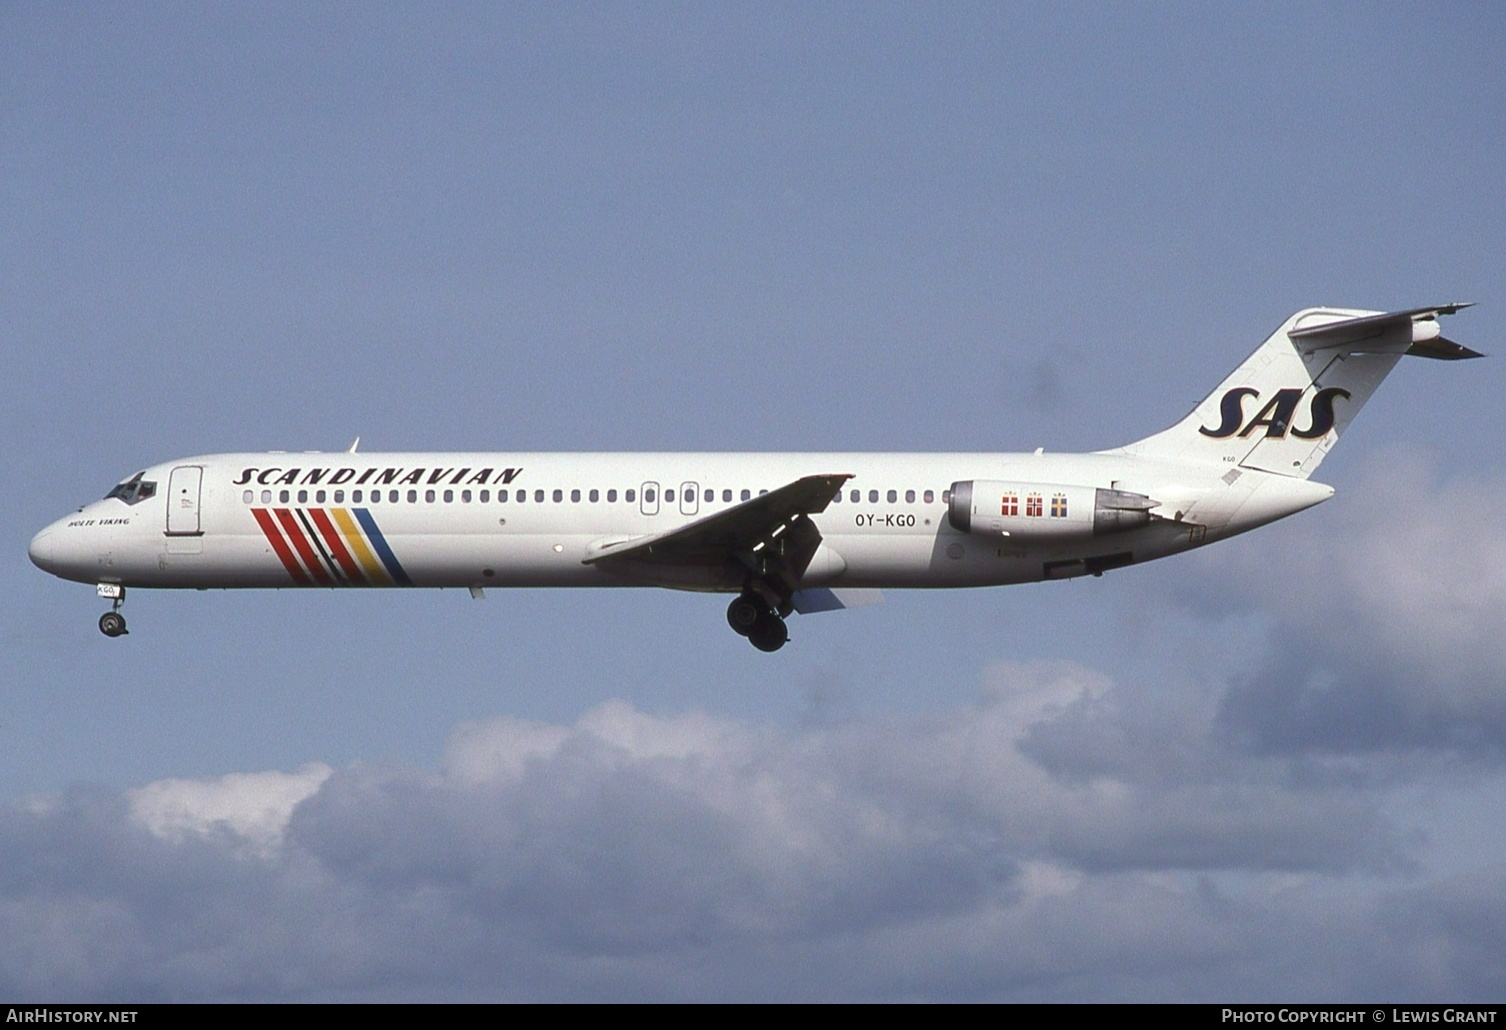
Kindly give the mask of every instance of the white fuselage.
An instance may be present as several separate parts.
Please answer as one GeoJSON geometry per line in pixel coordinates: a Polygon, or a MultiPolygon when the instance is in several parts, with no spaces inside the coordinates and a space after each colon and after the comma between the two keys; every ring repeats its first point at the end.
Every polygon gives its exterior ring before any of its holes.
{"type": "Polygon", "coordinates": [[[209,454],[151,467],[137,479],[155,485],[150,496],[98,500],[45,528],[31,543],[32,558],[43,569],[67,579],[134,587],[211,588],[363,585],[436,587],[657,585],[688,589],[738,591],[742,584],[715,570],[632,571],[586,563],[605,547],[674,530],[812,474],[851,475],[826,510],[810,515],[822,541],[799,587],[920,588],[998,585],[1069,576],[1150,560],[1254,528],[1327,499],[1332,488],[1306,480],[1206,463],[1151,460],[1117,452],[1083,454],[685,453],[309,453],[209,454]],[[960,481],[1019,484],[1019,513],[961,531],[949,520],[949,491],[960,481]],[[1154,499],[1149,524],[1097,535],[1083,529],[1082,490],[1120,490],[1154,499]],[[1074,512],[1050,510],[1057,487],[1065,507],[1070,488],[1074,512]],[[1038,511],[1025,510],[1033,493],[1042,493],[1038,511]]]}

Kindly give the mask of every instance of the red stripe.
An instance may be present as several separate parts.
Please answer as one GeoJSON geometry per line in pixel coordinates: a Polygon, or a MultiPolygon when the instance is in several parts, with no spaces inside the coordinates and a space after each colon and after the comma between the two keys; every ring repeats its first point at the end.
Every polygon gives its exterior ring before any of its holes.
{"type": "Polygon", "coordinates": [[[309,586],[309,581],[288,547],[267,509],[253,508],[252,513],[278,557],[282,562],[296,584],[309,586]]]}
{"type": "Polygon", "coordinates": [[[353,584],[364,584],[365,580],[356,562],[345,546],[339,532],[323,509],[314,508],[307,511],[326,542],[335,558],[353,584]]]}
{"type": "Polygon", "coordinates": [[[287,509],[274,509],[275,513],[284,530],[315,581],[320,585],[333,586],[333,580],[323,566],[322,561],[313,550],[295,516],[287,509]]]}

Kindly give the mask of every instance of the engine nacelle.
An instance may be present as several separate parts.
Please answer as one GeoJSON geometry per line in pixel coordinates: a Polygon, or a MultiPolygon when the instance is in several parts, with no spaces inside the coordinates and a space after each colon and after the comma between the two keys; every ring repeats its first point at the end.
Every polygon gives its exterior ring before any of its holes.
{"type": "Polygon", "coordinates": [[[1149,524],[1152,519],[1151,510],[1161,503],[1145,495],[1101,487],[1002,481],[959,481],[951,485],[948,521],[958,531],[987,536],[1005,536],[1023,542],[1051,542],[1075,538],[1088,538],[1121,532],[1149,524]]]}

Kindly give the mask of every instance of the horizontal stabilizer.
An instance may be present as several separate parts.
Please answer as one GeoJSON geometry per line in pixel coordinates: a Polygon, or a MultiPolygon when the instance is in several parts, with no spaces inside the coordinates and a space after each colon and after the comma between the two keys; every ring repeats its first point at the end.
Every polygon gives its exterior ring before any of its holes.
{"type": "Polygon", "coordinates": [[[1412,344],[1406,354],[1440,360],[1460,360],[1484,357],[1484,354],[1440,336],[1432,340],[1412,344]]]}
{"type": "Polygon", "coordinates": [[[1375,340],[1379,350],[1392,351],[1396,346],[1394,331],[1411,324],[1412,329],[1411,352],[1433,357],[1474,357],[1474,352],[1454,354],[1428,353],[1419,348],[1442,339],[1436,319],[1441,315],[1450,315],[1474,305],[1470,303],[1456,303],[1446,305],[1377,314],[1326,322],[1314,326],[1293,328],[1288,335],[1292,340],[1303,341],[1299,345],[1303,351],[1340,347],[1352,351],[1364,351],[1363,341],[1375,340]]]}

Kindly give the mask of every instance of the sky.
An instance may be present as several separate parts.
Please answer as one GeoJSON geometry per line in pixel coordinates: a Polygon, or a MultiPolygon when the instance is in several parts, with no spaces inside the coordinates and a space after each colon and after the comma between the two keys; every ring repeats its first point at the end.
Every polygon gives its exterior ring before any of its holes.
{"type": "Polygon", "coordinates": [[[1179,419],[1295,309],[1320,304],[1381,310],[1478,300],[1444,327],[1453,340],[1502,356],[1506,11],[1494,4],[144,4],[6,5],[0,12],[0,462],[10,489],[0,513],[0,996],[21,1000],[1500,1000],[1506,981],[1506,549],[1500,356],[1464,363],[1404,360],[1317,474],[1337,496],[1301,516],[1205,550],[1083,581],[957,592],[891,592],[882,606],[792,619],[790,646],[765,656],[726,630],[720,599],[658,591],[164,592],[132,592],[129,637],[103,638],[94,593],[29,565],[30,535],[148,463],[229,450],[525,450],[1088,450],[1131,442],[1179,419]]]}

